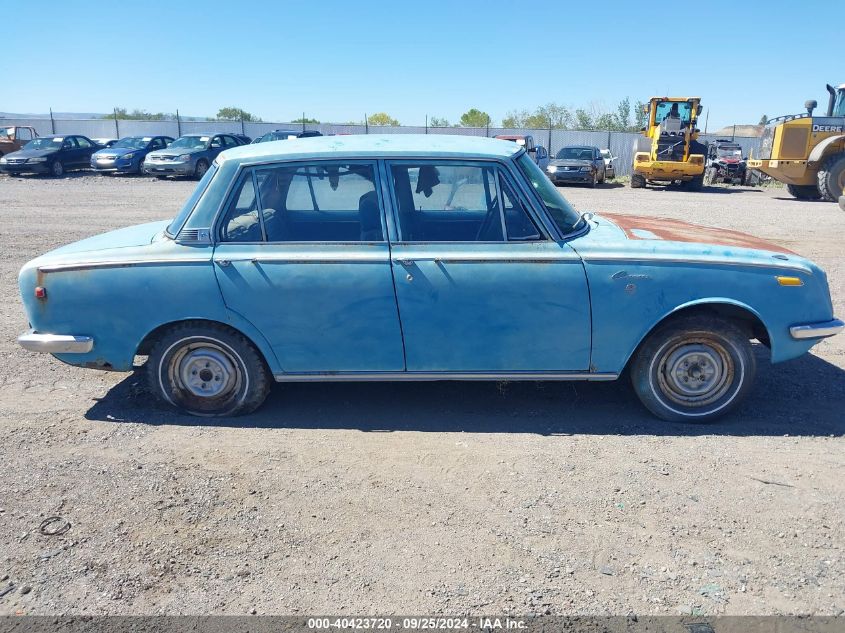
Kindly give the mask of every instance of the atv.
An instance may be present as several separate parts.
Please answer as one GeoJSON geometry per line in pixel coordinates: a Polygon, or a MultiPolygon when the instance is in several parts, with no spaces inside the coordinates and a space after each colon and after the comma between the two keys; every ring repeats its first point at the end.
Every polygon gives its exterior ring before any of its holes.
{"type": "Polygon", "coordinates": [[[707,144],[707,156],[705,164],[704,182],[707,186],[719,183],[738,184],[746,184],[748,171],[746,166],[746,162],[742,155],[742,148],[738,143],[725,139],[718,139],[707,144]]]}

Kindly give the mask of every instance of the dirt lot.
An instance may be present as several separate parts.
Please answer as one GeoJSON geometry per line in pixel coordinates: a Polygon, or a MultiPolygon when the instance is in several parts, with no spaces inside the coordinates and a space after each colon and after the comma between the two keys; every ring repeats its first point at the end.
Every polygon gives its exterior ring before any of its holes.
{"type": "MultiPolygon", "coordinates": [[[[289,614],[338,613],[772,614],[789,613],[843,614],[845,603],[845,335],[822,343],[811,356],[770,367],[763,351],[756,389],[740,411],[717,425],[703,426],[662,423],[645,412],[626,381],[606,384],[297,384],[276,388],[263,409],[247,418],[208,423],[150,404],[139,375],[101,373],[64,366],[54,359],[21,351],[14,337],[27,326],[15,285],[21,264],[48,249],[115,227],[171,217],[194,183],[73,175],[59,180],[0,177],[0,354],[0,464],[0,594],[1,613],[150,614],[154,613],[289,614]],[[59,514],[73,525],[63,537],[38,534],[41,520],[59,514]]],[[[813,258],[828,270],[837,313],[845,315],[845,215],[835,204],[794,201],[781,190],[719,189],[698,193],[608,186],[564,191],[579,208],[680,218],[761,235],[813,258]]]]}

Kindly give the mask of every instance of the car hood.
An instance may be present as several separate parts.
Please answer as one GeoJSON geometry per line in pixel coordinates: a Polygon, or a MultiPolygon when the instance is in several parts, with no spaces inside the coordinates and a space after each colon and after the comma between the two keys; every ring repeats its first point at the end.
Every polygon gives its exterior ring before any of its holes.
{"type": "Polygon", "coordinates": [[[31,158],[48,156],[57,152],[59,150],[55,149],[31,150],[24,149],[4,155],[8,158],[10,157],[15,158],[31,158]]]}
{"type": "Polygon", "coordinates": [[[592,161],[576,159],[552,159],[549,164],[556,166],[588,166],[592,164],[592,161]]]}
{"type": "Polygon", "coordinates": [[[124,228],[93,236],[61,247],[45,254],[32,261],[28,266],[33,265],[39,266],[96,262],[103,261],[125,256],[125,251],[147,247],[159,237],[170,222],[169,220],[142,224],[124,228]]]}
{"type": "Polygon", "coordinates": [[[122,156],[129,153],[135,153],[145,151],[144,149],[118,148],[112,147],[107,148],[103,148],[94,153],[95,155],[106,156],[122,156]]]}
{"type": "Polygon", "coordinates": [[[674,219],[603,213],[594,215],[589,233],[569,243],[586,259],[595,261],[648,260],[670,262],[674,261],[743,264],[751,266],[770,265],[774,267],[794,267],[811,273],[814,268],[813,263],[782,246],[742,232],[698,225],[674,219]]]}
{"type": "Polygon", "coordinates": [[[186,148],[166,148],[168,149],[157,150],[149,153],[148,156],[152,157],[161,156],[179,156],[185,154],[191,154],[204,152],[208,148],[194,148],[190,149],[186,148]]]}

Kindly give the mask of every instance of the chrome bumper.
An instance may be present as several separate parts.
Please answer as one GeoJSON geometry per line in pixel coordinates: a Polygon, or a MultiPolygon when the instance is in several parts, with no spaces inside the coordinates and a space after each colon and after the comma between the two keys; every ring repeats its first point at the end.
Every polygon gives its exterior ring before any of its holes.
{"type": "Polygon", "coordinates": [[[845,323],[837,318],[830,321],[817,323],[796,325],[790,327],[790,333],[793,338],[798,339],[821,338],[833,336],[845,329],[845,323]]]}
{"type": "Polygon", "coordinates": [[[17,340],[20,345],[28,351],[50,353],[56,354],[63,353],[85,353],[89,352],[93,349],[94,341],[92,337],[84,336],[49,334],[37,333],[31,330],[20,335],[17,340]]]}

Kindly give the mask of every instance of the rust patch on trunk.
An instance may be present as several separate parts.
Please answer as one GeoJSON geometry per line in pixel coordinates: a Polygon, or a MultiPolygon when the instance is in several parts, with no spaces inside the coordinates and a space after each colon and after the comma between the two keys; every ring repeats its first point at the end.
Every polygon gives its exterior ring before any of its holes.
{"type": "Polygon", "coordinates": [[[698,225],[672,219],[602,213],[602,217],[606,217],[619,226],[629,239],[656,239],[681,242],[707,244],[765,250],[784,254],[797,255],[794,252],[781,246],[742,232],[698,225]],[[655,237],[644,234],[637,234],[638,231],[648,232],[655,237]]]}

